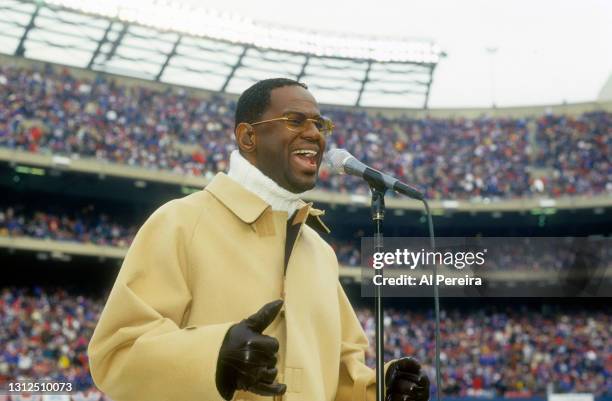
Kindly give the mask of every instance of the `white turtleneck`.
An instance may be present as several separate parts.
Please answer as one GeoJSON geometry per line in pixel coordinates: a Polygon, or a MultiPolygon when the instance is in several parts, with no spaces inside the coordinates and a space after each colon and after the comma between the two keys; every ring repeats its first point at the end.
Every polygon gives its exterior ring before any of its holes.
{"type": "Polygon", "coordinates": [[[272,210],[279,211],[284,211],[288,213],[288,219],[298,209],[302,207],[303,203],[300,199],[305,192],[301,193],[293,193],[283,188],[262,172],[243,157],[238,150],[234,150],[230,156],[230,164],[228,176],[240,184],[248,190],[254,193],[271,206],[272,210]]]}

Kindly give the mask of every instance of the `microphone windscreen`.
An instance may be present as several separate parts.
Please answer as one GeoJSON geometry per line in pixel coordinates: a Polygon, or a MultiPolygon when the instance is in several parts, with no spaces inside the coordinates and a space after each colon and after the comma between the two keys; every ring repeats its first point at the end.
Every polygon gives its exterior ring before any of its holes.
{"type": "Polygon", "coordinates": [[[336,174],[345,174],[345,169],[344,165],[347,159],[353,156],[349,152],[344,149],[333,149],[327,152],[326,151],[324,158],[327,163],[331,173],[336,174]]]}

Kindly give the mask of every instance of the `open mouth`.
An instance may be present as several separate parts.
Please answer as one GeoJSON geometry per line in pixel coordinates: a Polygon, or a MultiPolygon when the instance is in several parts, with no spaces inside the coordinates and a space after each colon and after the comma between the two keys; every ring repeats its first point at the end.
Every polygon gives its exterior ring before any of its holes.
{"type": "Polygon", "coordinates": [[[291,151],[292,158],[304,172],[312,173],[316,173],[318,158],[318,151],[307,149],[298,149],[292,152],[291,151]]]}

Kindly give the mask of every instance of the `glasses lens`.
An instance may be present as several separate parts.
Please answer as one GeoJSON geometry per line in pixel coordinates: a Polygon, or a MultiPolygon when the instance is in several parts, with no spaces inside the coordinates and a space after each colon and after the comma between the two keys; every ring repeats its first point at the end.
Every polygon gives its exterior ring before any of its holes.
{"type": "Polygon", "coordinates": [[[289,113],[285,115],[286,119],[286,124],[289,129],[295,131],[299,131],[304,130],[306,125],[307,119],[305,115],[300,113],[289,113]]]}
{"type": "Polygon", "coordinates": [[[327,136],[327,135],[331,135],[334,126],[331,120],[323,117],[319,117],[318,122],[316,124],[318,130],[323,134],[327,136]]]}
{"type": "Polygon", "coordinates": [[[307,129],[307,125],[308,121],[312,121],[315,126],[320,133],[326,136],[330,135],[333,128],[333,123],[328,119],[323,117],[319,117],[314,119],[309,119],[305,114],[293,112],[285,114],[286,120],[286,124],[289,129],[296,132],[301,132],[307,129]]]}
{"type": "Polygon", "coordinates": [[[324,132],[326,127],[324,119],[319,117],[319,118],[313,120],[315,126],[318,130],[318,131],[322,133],[324,132]]]}

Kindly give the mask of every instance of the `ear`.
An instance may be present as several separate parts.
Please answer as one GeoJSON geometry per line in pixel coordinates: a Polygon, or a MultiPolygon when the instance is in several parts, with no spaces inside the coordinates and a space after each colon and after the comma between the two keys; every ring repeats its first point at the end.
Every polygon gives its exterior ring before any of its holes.
{"type": "Polygon", "coordinates": [[[235,134],[236,142],[238,146],[242,153],[246,154],[255,152],[256,146],[256,136],[254,131],[251,125],[247,123],[243,122],[236,127],[235,134]]]}

